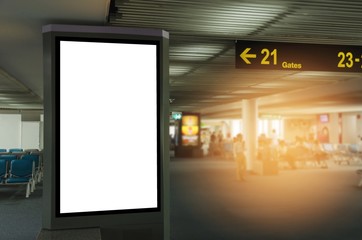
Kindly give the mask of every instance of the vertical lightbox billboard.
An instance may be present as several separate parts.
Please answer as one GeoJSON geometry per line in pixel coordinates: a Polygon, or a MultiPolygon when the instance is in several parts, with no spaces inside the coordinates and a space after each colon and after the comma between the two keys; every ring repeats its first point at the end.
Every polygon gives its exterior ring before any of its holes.
{"type": "Polygon", "coordinates": [[[126,213],[150,211],[160,211],[160,166],[159,101],[159,65],[160,49],[158,41],[86,38],[68,37],[56,37],[57,62],[56,67],[56,93],[59,94],[57,125],[58,129],[57,160],[57,196],[56,211],[57,217],[114,213],[126,213]]]}
{"type": "Polygon", "coordinates": [[[181,135],[182,145],[185,146],[198,146],[200,141],[200,120],[199,115],[195,114],[183,114],[181,118],[181,124],[182,122],[181,129],[181,135]]]}

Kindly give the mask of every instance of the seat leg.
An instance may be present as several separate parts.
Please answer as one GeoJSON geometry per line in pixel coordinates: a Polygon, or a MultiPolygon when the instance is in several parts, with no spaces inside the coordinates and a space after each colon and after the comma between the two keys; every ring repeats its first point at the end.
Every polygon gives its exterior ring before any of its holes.
{"type": "Polygon", "coordinates": [[[30,194],[30,183],[27,184],[26,194],[26,198],[28,198],[30,194]]]}
{"type": "Polygon", "coordinates": [[[38,176],[37,172],[35,172],[33,180],[36,185],[38,182],[38,176]]]}
{"type": "Polygon", "coordinates": [[[36,183],[35,184],[34,178],[31,182],[31,192],[34,192],[36,183]]]}

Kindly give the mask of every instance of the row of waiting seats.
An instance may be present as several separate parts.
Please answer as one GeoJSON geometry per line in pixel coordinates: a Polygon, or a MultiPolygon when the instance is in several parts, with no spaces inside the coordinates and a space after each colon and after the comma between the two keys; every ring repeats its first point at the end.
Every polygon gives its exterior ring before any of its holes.
{"type": "Polygon", "coordinates": [[[362,145],[358,144],[338,144],[324,143],[326,144],[322,144],[323,149],[335,163],[340,165],[343,164],[351,165],[352,164],[362,164],[362,145]]]}
{"type": "MultiPolygon", "coordinates": [[[[19,155],[15,154],[5,154],[0,153],[0,185],[27,185],[26,190],[26,198],[28,198],[35,189],[36,184],[42,180],[43,172],[42,156],[40,151],[36,151],[23,154],[19,155]]],[[[22,150],[17,152],[23,152],[22,150]]]]}
{"type": "MultiPolygon", "coordinates": [[[[349,165],[353,164],[362,165],[362,145],[360,144],[323,144],[323,148],[325,152],[329,154],[330,157],[335,163],[340,165],[344,163],[345,164],[349,165]]],[[[356,172],[360,177],[360,179],[358,183],[358,187],[362,187],[362,169],[358,169],[356,172]]]]}
{"type": "Polygon", "coordinates": [[[0,148],[0,155],[13,154],[28,154],[30,153],[41,152],[37,149],[30,149],[14,148],[7,149],[3,148],[0,148]]]}

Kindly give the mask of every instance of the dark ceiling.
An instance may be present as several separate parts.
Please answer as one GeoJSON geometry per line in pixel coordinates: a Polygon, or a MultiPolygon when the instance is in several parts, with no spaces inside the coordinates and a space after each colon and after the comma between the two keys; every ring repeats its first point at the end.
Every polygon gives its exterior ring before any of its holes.
{"type": "Polygon", "coordinates": [[[6,3],[0,2],[0,109],[42,109],[43,84],[42,75],[42,50],[41,27],[46,24],[71,24],[108,25],[126,27],[163,29],[170,33],[170,105],[172,111],[189,111],[202,113],[205,118],[240,118],[241,100],[258,98],[259,112],[267,114],[313,114],[319,112],[362,112],[362,73],[312,72],[289,70],[255,70],[235,69],[235,41],[240,40],[348,45],[362,46],[362,1],[308,0],[304,1],[286,0],[223,0],[200,0],[196,1],[184,0],[157,0],[153,1],[139,0],[80,0],[76,2],[68,0],[53,2],[42,0],[28,2],[14,0],[6,3]],[[109,8],[112,13],[108,16],[109,8]]]}
{"type": "MultiPolygon", "coordinates": [[[[115,14],[111,14],[110,24],[116,26],[154,28],[160,28],[170,32],[170,85],[171,111],[188,111],[201,112],[206,117],[240,117],[240,101],[244,99],[260,98],[260,110],[269,113],[285,114],[285,99],[276,102],[272,105],[267,103],[270,98],[278,94],[299,91],[318,87],[324,89],[336,84],[348,84],[361,79],[362,72],[354,74],[290,71],[250,70],[235,69],[235,40],[242,40],[309,43],[348,45],[361,45],[362,39],[362,30],[360,26],[362,19],[362,2],[356,1],[284,1],[276,0],[260,1],[256,0],[242,1],[183,1],[179,0],[163,1],[126,1],[116,0],[115,5],[118,9],[115,14]]],[[[355,91],[352,96],[349,92],[341,92],[321,97],[318,93],[305,99],[287,100],[288,104],[296,104],[303,113],[318,111],[343,111],[348,104],[361,105],[362,95],[356,88],[352,87],[355,91]]],[[[292,106],[293,113],[300,113],[292,106]]]]}

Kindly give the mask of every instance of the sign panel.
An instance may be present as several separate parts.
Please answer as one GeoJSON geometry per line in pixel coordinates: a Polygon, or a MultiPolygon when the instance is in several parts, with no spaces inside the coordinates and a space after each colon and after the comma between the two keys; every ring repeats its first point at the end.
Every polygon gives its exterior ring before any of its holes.
{"type": "Polygon", "coordinates": [[[182,116],[182,112],[172,112],[170,116],[170,119],[173,120],[180,120],[182,116]]]}
{"type": "Polygon", "coordinates": [[[182,116],[182,123],[181,130],[182,136],[181,134],[182,142],[182,146],[198,146],[199,144],[199,139],[200,129],[199,125],[200,125],[199,121],[199,117],[200,116],[196,115],[187,114],[182,116]]]}
{"type": "Polygon", "coordinates": [[[56,230],[76,228],[99,228],[102,238],[117,239],[121,238],[130,231],[143,234],[137,235],[143,239],[169,239],[169,212],[167,188],[169,184],[169,167],[165,162],[169,157],[168,139],[169,113],[168,101],[169,41],[167,32],[156,29],[138,29],[106,26],[60,25],[43,25],[44,73],[44,144],[43,219],[42,230],[56,230]],[[148,117],[139,117],[140,112],[148,117]]]}
{"type": "Polygon", "coordinates": [[[286,43],[276,42],[244,41],[237,41],[235,47],[236,52],[235,57],[236,68],[247,69],[258,69],[281,70],[314,71],[356,72],[362,72],[362,47],[358,46],[329,45],[317,44],[286,43]]]}

